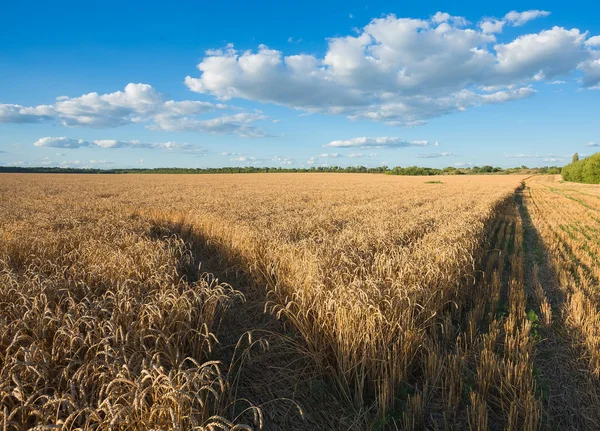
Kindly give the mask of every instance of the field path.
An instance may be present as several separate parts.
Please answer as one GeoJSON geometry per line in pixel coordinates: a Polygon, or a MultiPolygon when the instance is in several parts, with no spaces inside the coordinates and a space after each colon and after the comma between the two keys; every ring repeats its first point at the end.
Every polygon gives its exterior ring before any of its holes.
{"type": "MultiPolygon", "coordinates": [[[[216,333],[221,345],[219,353],[223,361],[233,358],[229,372],[235,395],[234,399],[251,400],[261,408],[264,422],[264,431],[288,430],[293,431],[320,429],[358,431],[365,430],[365,417],[351,410],[336,392],[332,382],[312,364],[301,337],[293,327],[265,310],[269,300],[266,290],[254,282],[248,272],[249,263],[233,250],[206,236],[192,224],[181,222],[156,221],[154,228],[164,235],[177,235],[191,245],[193,260],[185,272],[192,280],[200,264],[203,271],[212,274],[220,281],[228,284],[243,292],[246,301],[236,304],[235,309],[222,316],[219,328],[216,333]]],[[[242,410],[248,406],[243,402],[233,410],[242,410]]]]}
{"type": "Polygon", "coordinates": [[[560,286],[548,253],[541,237],[530,215],[533,210],[530,192],[531,183],[529,179],[515,195],[524,229],[524,235],[526,274],[526,285],[530,305],[540,317],[543,314],[535,294],[536,274],[545,296],[551,306],[552,322],[548,325],[540,323],[538,328],[540,339],[536,347],[536,356],[534,361],[537,377],[537,391],[543,402],[544,407],[543,422],[543,429],[566,429],[573,430],[596,429],[600,427],[599,397],[598,388],[587,369],[587,365],[583,359],[581,350],[567,329],[565,306],[568,293],[566,288],[560,286]]]}

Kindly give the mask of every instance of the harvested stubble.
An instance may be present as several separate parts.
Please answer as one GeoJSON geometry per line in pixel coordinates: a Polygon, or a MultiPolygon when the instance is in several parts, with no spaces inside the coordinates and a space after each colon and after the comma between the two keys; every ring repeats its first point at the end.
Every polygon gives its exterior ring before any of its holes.
{"type": "MultiPolygon", "coordinates": [[[[5,288],[1,313],[2,404],[7,405],[14,423],[25,420],[30,412],[16,396],[22,390],[22,398],[42,396],[70,399],[78,421],[64,426],[100,427],[129,422],[129,428],[207,426],[210,420],[225,422],[224,416],[235,413],[229,408],[227,362],[220,369],[209,359],[218,317],[242,294],[227,287],[181,277],[191,264],[182,261],[197,240],[217,247],[222,268],[244,272],[253,283],[243,294],[252,297],[259,290],[270,292],[263,308],[294,328],[311,363],[357,419],[352,421],[356,429],[442,427],[533,429],[539,428],[540,406],[534,395],[531,326],[525,315],[520,223],[511,197],[523,178],[509,176],[447,177],[438,188],[423,183],[423,179],[377,175],[280,175],[162,176],[3,176],[0,183],[2,254],[5,288]],[[35,373],[25,359],[12,363],[6,353],[11,347],[49,357],[55,349],[60,360],[35,373]],[[89,342],[116,349],[112,356],[91,356],[64,339],[87,339],[78,333],[96,325],[97,338],[89,342]],[[198,406],[185,377],[191,367],[208,382],[193,389],[205,395],[198,406]],[[55,331],[69,336],[49,337],[38,316],[56,316],[55,331]],[[174,236],[168,241],[148,234],[159,226],[169,226],[174,236]],[[14,374],[31,376],[28,386],[15,384],[14,374]],[[27,286],[49,282],[53,294],[27,286]],[[157,368],[168,377],[143,377],[157,368]],[[160,384],[184,385],[170,392],[160,384]],[[95,371],[103,378],[90,386],[95,371]],[[24,330],[31,337],[15,343],[24,330]],[[198,362],[193,367],[184,361],[188,356],[198,362]]],[[[235,420],[260,427],[259,408],[251,408],[235,420]]],[[[41,413],[47,423],[66,419],[64,411],[53,407],[53,413],[41,413]]],[[[300,405],[312,403],[312,399],[295,399],[300,405]]]]}
{"type": "Polygon", "coordinates": [[[560,175],[534,177],[527,181],[524,199],[534,229],[539,237],[536,246],[536,267],[535,282],[538,292],[545,293],[550,301],[543,301],[539,311],[546,326],[541,332],[551,345],[547,348],[541,347],[542,356],[541,361],[548,369],[546,374],[548,421],[561,429],[600,429],[600,298],[598,289],[600,285],[600,192],[599,186],[562,182],[560,175]]]}

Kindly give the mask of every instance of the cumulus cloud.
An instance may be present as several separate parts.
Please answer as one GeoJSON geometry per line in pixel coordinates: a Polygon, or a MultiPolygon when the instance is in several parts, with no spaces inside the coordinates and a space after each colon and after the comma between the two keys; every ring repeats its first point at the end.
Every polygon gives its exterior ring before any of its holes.
{"type": "Polygon", "coordinates": [[[26,107],[14,104],[0,104],[0,123],[35,123],[52,118],[55,113],[53,106],[43,105],[35,107],[26,107]]]}
{"type": "Polygon", "coordinates": [[[167,142],[161,143],[145,143],[135,140],[130,141],[108,140],[99,140],[87,141],[80,139],[72,139],[65,137],[45,137],[37,140],[33,145],[37,147],[65,148],[74,149],[86,147],[109,149],[128,148],[159,149],[173,151],[192,152],[196,153],[205,151],[199,146],[186,143],[167,142]]]}
{"type": "Polygon", "coordinates": [[[491,34],[496,33],[501,33],[505,25],[517,27],[523,26],[523,25],[532,20],[543,17],[549,16],[551,12],[539,10],[530,10],[522,12],[512,11],[506,14],[502,19],[488,18],[481,21],[479,25],[483,33],[491,34]]]}
{"type": "Polygon", "coordinates": [[[400,148],[414,146],[426,146],[432,144],[428,141],[409,141],[396,137],[359,137],[346,140],[336,140],[324,145],[324,147],[343,148],[400,148]]]}
{"type": "Polygon", "coordinates": [[[585,34],[576,29],[567,30],[560,27],[555,27],[550,30],[545,30],[539,33],[524,35],[507,44],[495,45],[497,56],[496,75],[495,79],[501,82],[510,77],[517,76],[530,76],[536,80],[545,79],[553,79],[558,76],[564,76],[577,67],[580,62],[590,55],[583,47],[585,39],[585,34]]]}
{"type": "Polygon", "coordinates": [[[502,32],[505,22],[504,20],[488,19],[482,21],[479,25],[483,33],[487,34],[500,33],[502,32]]]}
{"type": "Polygon", "coordinates": [[[590,37],[585,43],[585,46],[597,48],[595,47],[600,47],[600,36],[592,36],[594,37],[590,37]]]}
{"type": "Polygon", "coordinates": [[[314,54],[286,55],[282,52],[260,44],[257,50],[239,51],[231,44],[220,50],[210,50],[198,65],[200,77],[186,76],[185,83],[192,91],[215,96],[223,100],[238,98],[282,105],[309,113],[315,112],[344,115],[352,119],[368,119],[393,125],[408,126],[421,124],[432,118],[486,104],[503,103],[532,96],[536,92],[529,85],[542,80],[554,80],[575,70],[580,63],[590,60],[592,53],[586,33],[579,30],[557,27],[537,33],[525,34],[501,44],[494,34],[505,25],[521,25],[534,18],[548,15],[545,11],[509,12],[502,20],[489,19],[477,27],[470,27],[464,19],[440,12],[427,20],[396,17],[392,15],[374,19],[354,35],[329,38],[327,52],[322,56],[314,54]]]}
{"type": "Polygon", "coordinates": [[[583,62],[579,65],[579,69],[583,71],[584,75],[582,79],[582,86],[589,88],[594,88],[600,84],[600,54],[599,58],[583,62]]]}
{"type": "Polygon", "coordinates": [[[215,134],[234,134],[244,137],[263,137],[269,135],[251,124],[255,122],[268,119],[265,115],[245,112],[201,119],[197,116],[223,110],[240,110],[238,108],[219,103],[185,100],[181,101],[167,100],[150,85],[130,83],[121,91],[105,94],[99,94],[95,92],[72,98],[65,96],[58,97],[54,105],[43,105],[32,107],[8,104],[0,104],[0,122],[23,123],[31,123],[54,119],[59,120],[64,126],[75,127],[108,128],[137,123],[142,123],[153,129],[169,131],[197,131],[215,134]]]}

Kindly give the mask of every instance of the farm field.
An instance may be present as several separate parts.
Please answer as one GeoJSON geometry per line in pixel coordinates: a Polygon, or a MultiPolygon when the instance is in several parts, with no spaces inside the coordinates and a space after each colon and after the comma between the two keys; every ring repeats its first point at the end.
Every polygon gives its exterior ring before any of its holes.
{"type": "Polygon", "coordinates": [[[600,357],[600,315],[598,311],[600,187],[560,182],[560,176],[441,176],[433,183],[426,178],[360,174],[148,175],[61,175],[13,174],[0,176],[0,423],[7,429],[153,429],[246,430],[547,429],[596,429],[600,426],[599,397],[600,357]]]}
{"type": "Polygon", "coordinates": [[[548,401],[548,414],[555,418],[555,423],[566,429],[596,429],[600,427],[600,385],[600,314],[598,310],[600,270],[600,235],[600,186],[562,182],[560,176],[540,176],[529,179],[523,195],[534,232],[531,245],[534,250],[531,263],[535,271],[540,273],[537,291],[544,290],[549,301],[542,313],[541,335],[546,342],[540,346],[539,363],[548,371],[542,382],[548,401]]]}

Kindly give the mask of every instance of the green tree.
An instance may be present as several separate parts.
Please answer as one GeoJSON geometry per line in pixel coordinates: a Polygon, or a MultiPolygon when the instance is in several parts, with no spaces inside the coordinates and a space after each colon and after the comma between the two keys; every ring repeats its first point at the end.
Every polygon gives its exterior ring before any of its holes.
{"type": "Polygon", "coordinates": [[[583,160],[582,175],[582,179],[584,183],[593,184],[600,184],[600,152],[595,154],[583,160]]]}
{"type": "Polygon", "coordinates": [[[572,161],[573,163],[579,161],[579,156],[577,152],[575,153],[574,154],[572,158],[572,161]]]}

